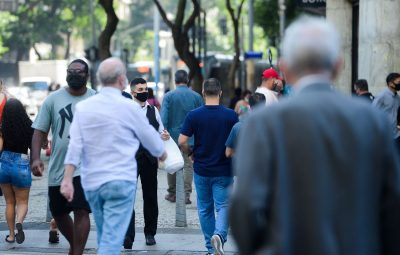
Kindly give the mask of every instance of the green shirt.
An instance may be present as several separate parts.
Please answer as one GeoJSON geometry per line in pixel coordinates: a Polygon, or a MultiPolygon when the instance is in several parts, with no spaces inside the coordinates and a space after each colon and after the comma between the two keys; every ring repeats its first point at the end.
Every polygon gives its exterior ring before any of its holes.
{"type": "MultiPolygon", "coordinates": [[[[48,169],[48,186],[60,186],[64,175],[64,160],[68,149],[69,139],[69,129],[73,118],[73,114],[75,110],[75,105],[79,102],[95,94],[94,90],[88,88],[87,92],[81,96],[73,96],[64,88],[62,88],[57,91],[49,95],[45,100],[32,126],[35,129],[48,133],[50,128],[52,133],[52,149],[48,169]]],[[[78,166],[73,176],[80,176],[80,170],[78,166]]]]}

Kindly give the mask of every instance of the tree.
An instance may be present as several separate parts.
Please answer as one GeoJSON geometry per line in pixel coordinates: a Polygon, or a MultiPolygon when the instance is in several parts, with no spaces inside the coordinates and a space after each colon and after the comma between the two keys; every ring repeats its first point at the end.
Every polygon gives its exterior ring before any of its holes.
{"type": "MultiPolygon", "coordinates": [[[[256,24],[262,27],[266,36],[270,39],[270,43],[275,47],[280,34],[279,27],[279,16],[278,12],[279,8],[277,0],[255,0],[254,5],[254,20],[256,24]]],[[[288,24],[294,20],[298,16],[300,12],[299,8],[297,6],[296,0],[285,0],[286,9],[285,13],[286,19],[286,24],[288,24]]]]}
{"type": "Polygon", "coordinates": [[[199,61],[196,57],[194,53],[190,49],[189,31],[195,24],[195,20],[200,14],[200,6],[198,0],[191,0],[193,5],[193,9],[188,19],[184,22],[185,15],[185,11],[187,0],[179,0],[175,17],[175,21],[173,22],[168,18],[165,11],[161,5],[158,0],[153,0],[157,7],[162,18],[167,26],[171,29],[174,42],[174,45],[179,57],[183,60],[190,70],[189,77],[193,82],[193,90],[200,92],[202,87],[203,77],[199,61]]]}
{"type": "Polygon", "coordinates": [[[231,64],[228,75],[228,85],[234,87],[235,87],[235,82],[236,72],[239,67],[240,63],[240,59],[239,32],[239,23],[242,10],[243,4],[245,0],[241,0],[239,5],[237,8],[237,13],[235,16],[235,11],[232,7],[231,2],[231,0],[226,0],[226,6],[232,21],[234,29],[234,47],[235,53],[234,58],[231,64]]]}
{"type": "Polygon", "coordinates": [[[104,28],[99,37],[99,56],[100,60],[103,60],[109,57],[111,57],[110,48],[110,44],[112,36],[116,30],[119,20],[115,12],[113,5],[113,0],[99,0],[100,5],[102,6],[104,10],[107,15],[107,20],[105,28],[104,28]]]}

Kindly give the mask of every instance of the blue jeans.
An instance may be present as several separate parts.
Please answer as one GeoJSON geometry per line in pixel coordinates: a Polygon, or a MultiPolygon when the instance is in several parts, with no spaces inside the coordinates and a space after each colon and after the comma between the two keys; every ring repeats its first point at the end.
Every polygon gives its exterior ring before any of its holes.
{"type": "Polygon", "coordinates": [[[233,182],[233,177],[224,176],[216,177],[206,177],[195,174],[194,175],[194,181],[197,194],[197,205],[200,223],[206,243],[206,247],[209,253],[213,253],[214,251],[211,242],[212,235],[217,234],[221,236],[223,242],[227,242],[228,222],[228,213],[229,189],[233,182]],[[217,217],[215,216],[214,207],[217,214],[217,217]]]}
{"type": "Polygon", "coordinates": [[[13,186],[20,188],[30,188],[32,181],[30,165],[28,156],[25,154],[18,153],[7,151],[3,151],[0,158],[0,164],[1,162],[0,171],[0,184],[10,184],[13,186]]]}
{"type": "Polygon", "coordinates": [[[104,184],[101,187],[94,191],[85,191],[85,195],[89,203],[95,220],[97,231],[97,239],[98,247],[97,254],[102,255],[119,255],[121,251],[121,247],[128,227],[133,209],[136,189],[136,182],[122,181],[111,181],[104,184]]]}

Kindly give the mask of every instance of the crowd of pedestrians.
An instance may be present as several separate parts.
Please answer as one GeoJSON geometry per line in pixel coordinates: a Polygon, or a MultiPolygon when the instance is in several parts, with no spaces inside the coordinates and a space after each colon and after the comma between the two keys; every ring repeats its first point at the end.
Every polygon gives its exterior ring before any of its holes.
{"type": "MultiPolygon", "coordinates": [[[[335,91],[333,84],[341,68],[339,35],[333,26],[323,19],[303,17],[288,27],[283,41],[279,72],[272,66],[261,73],[261,83],[255,91],[236,89],[229,108],[222,105],[222,87],[219,80],[212,78],[203,81],[201,95],[191,89],[188,72],[179,69],[173,77],[177,88],[165,94],[161,105],[144,79],[138,77],[128,81],[124,64],[119,58],[109,58],[100,63],[96,76],[103,88],[98,92],[86,87],[90,74],[88,64],[80,59],[73,60],[67,67],[67,87],[59,88],[46,98],[34,122],[30,120],[21,102],[1,92],[0,113],[1,129],[0,184],[6,203],[6,218],[9,232],[4,238],[7,243],[22,243],[25,239],[23,224],[28,210],[29,191],[32,183],[31,174],[42,177],[44,169],[40,151],[48,145],[48,134],[52,133],[52,148],[48,169],[48,193],[50,210],[53,217],[49,241],[58,242],[57,228],[70,244],[69,255],[83,254],[90,230],[89,214],[93,213],[97,234],[97,254],[106,255],[120,254],[121,248],[132,249],[135,238],[135,214],[134,207],[137,182],[140,177],[143,194],[144,232],[146,245],[156,245],[158,216],[157,185],[158,163],[169,157],[163,142],[172,140],[180,147],[183,160],[185,203],[190,205],[196,198],[198,215],[207,254],[223,255],[230,225],[240,254],[400,254],[400,117],[400,73],[390,73],[386,80],[387,87],[375,98],[368,90],[368,82],[360,78],[352,87],[358,99],[348,97],[335,91]],[[193,181],[197,197],[191,198],[193,181]],[[131,94],[124,91],[129,84],[131,94]]],[[[176,202],[176,174],[168,174],[168,187],[165,199],[172,203],[176,202]]]]}

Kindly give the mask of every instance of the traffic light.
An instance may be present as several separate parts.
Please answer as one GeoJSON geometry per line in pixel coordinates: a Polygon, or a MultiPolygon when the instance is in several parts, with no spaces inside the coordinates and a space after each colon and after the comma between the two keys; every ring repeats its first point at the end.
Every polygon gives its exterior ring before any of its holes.
{"type": "Polygon", "coordinates": [[[223,17],[219,19],[219,26],[223,35],[227,35],[228,32],[227,27],[227,19],[224,17],[223,17]]]}

